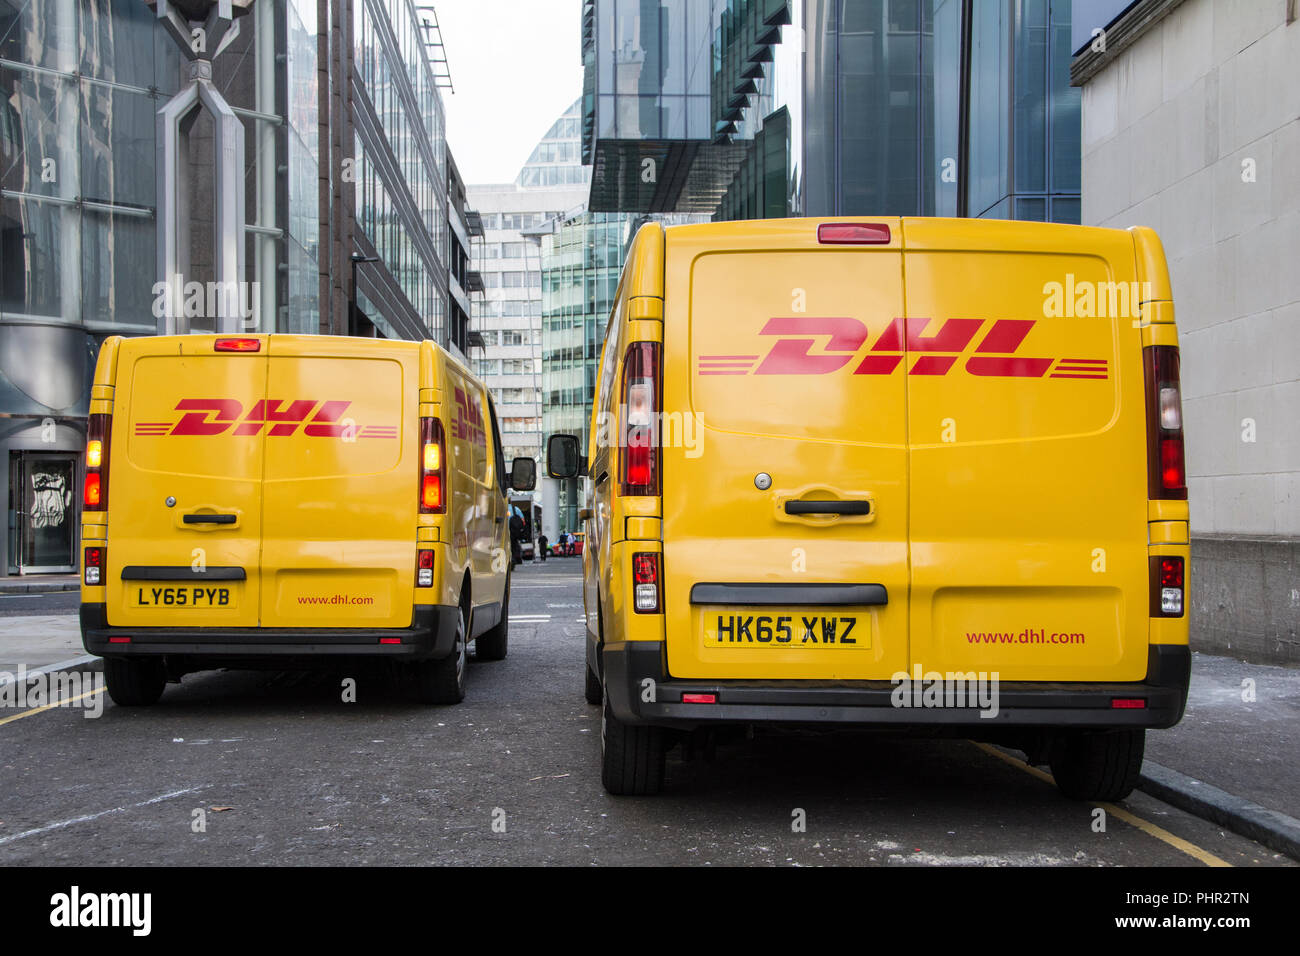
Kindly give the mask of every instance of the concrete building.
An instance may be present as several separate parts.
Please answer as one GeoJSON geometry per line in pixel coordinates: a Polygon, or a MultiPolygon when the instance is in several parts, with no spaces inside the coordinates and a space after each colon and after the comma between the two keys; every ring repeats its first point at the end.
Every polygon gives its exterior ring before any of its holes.
{"type": "MultiPolygon", "coordinates": [[[[159,329],[156,258],[158,205],[155,114],[190,76],[181,49],[143,0],[0,0],[0,456],[0,496],[7,504],[7,534],[0,536],[0,574],[75,570],[86,417],[95,356],[105,336],[154,334],[159,329]]],[[[454,270],[463,268],[471,217],[452,184],[457,176],[445,145],[440,88],[448,84],[433,7],[406,0],[254,0],[235,4],[238,36],[212,59],[212,84],[231,106],[244,131],[245,299],[256,312],[243,327],[255,330],[432,338],[454,348],[468,302],[454,270]]],[[[184,234],[185,281],[206,282],[214,278],[213,122],[201,114],[181,159],[190,184],[190,226],[184,234]]],[[[215,316],[199,314],[190,323],[194,331],[215,330],[215,316]]]]}
{"type": "Polygon", "coordinates": [[[1083,222],[1108,226],[1150,225],[1161,235],[1170,264],[1180,337],[1192,544],[1192,638],[1194,647],[1267,661],[1300,663],[1300,307],[1300,28],[1295,0],[1092,0],[1075,24],[1072,78],[1083,90],[1083,222]]]}
{"type": "Polygon", "coordinates": [[[473,246],[473,269],[481,279],[485,293],[474,303],[472,329],[482,347],[473,349],[472,365],[491,390],[496,403],[505,457],[530,457],[542,461],[542,405],[541,394],[542,326],[542,273],[540,235],[546,223],[585,202],[589,172],[580,162],[579,112],[577,102],[559,117],[539,142],[513,183],[467,186],[468,201],[481,217],[484,237],[473,246]]]}

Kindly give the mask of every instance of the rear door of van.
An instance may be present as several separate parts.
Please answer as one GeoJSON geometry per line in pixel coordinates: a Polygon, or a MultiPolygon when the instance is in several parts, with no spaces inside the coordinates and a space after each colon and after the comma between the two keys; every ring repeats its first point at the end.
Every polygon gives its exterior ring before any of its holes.
{"type": "Polygon", "coordinates": [[[366,342],[308,336],[270,336],[266,368],[266,403],[250,426],[265,445],[264,462],[261,625],[271,627],[406,627],[412,622],[419,473],[417,458],[418,349],[406,343],[366,342]]]}
{"type": "Polygon", "coordinates": [[[907,360],[906,391],[911,561],[911,663],[925,672],[998,672],[1002,681],[1133,681],[1145,676],[1149,622],[1145,405],[1133,239],[1122,231],[969,220],[904,220],[907,360]]]}
{"type": "Polygon", "coordinates": [[[261,484],[264,461],[264,436],[239,427],[240,420],[266,398],[267,360],[263,338],[257,352],[217,352],[213,336],[127,338],[121,343],[117,361],[113,425],[109,453],[106,617],[110,626],[179,627],[252,627],[258,624],[261,579],[258,571],[263,519],[261,484]]]}
{"type": "Polygon", "coordinates": [[[770,222],[684,227],[667,231],[663,355],[663,532],[667,665],[675,677],[731,679],[888,679],[909,664],[907,413],[901,354],[867,351],[903,313],[903,255],[897,219],[886,241],[863,245],[822,242],[807,222],[770,222]]]}

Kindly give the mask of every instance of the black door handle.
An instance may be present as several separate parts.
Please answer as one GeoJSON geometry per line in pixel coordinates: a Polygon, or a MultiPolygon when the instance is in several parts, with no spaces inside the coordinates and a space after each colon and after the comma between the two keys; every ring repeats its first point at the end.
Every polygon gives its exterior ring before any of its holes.
{"type": "Polygon", "coordinates": [[[852,515],[867,515],[871,513],[871,502],[867,500],[790,500],[785,503],[785,513],[792,515],[819,514],[852,515]]]}
{"type": "Polygon", "coordinates": [[[224,525],[237,523],[237,515],[233,514],[185,514],[182,518],[184,524],[215,524],[224,525]]]}

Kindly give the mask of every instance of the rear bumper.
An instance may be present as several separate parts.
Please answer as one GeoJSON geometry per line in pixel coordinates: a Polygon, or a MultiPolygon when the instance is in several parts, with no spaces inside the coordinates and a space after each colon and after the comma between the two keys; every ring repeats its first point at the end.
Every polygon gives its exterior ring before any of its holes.
{"type": "Polygon", "coordinates": [[[1099,729],[1172,727],[1183,717],[1190,675],[1190,649],[1185,645],[1151,645],[1146,679],[1130,683],[1070,683],[1002,682],[998,688],[995,713],[985,718],[977,707],[942,707],[894,706],[896,686],[888,681],[716,681],[674,678],[666,674],[664,644],[655,640],[604,645],[602,662],[609,705],[620,721],[685,728],[724,723],[823,724],[910,728],[967,727],[972,733],[994,732],[1004,727],[1099,729]],[[1114,709],[1111,700],[1141,698],[1147,703],[1143,709],[1114,709]],[[715,704],[682,703],[683,694],[716,694],[715,704]]]}
{"type": "Polygon", "coordinates": [[[446,657],[453,651],[457,626],[458,607],[415,606],[411,626],[402,628],[175,628],[117,627],[108,625],[105,603],[81,604],[80,621],[83,645],[88,653],[100,656],[167,656],[215,662],[256,659],[371,658],[434,660],[446,657]],[[381,643],[381,639],[398,639],[401,643],[381,643]]]}

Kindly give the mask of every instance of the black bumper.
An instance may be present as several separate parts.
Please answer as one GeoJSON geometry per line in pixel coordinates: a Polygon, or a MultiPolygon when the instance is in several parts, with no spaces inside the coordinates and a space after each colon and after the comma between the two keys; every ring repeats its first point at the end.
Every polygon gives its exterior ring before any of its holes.
{"type": "Polygon", "coordinates": [[[688,728],[721,723],[821,724],[893,727],[966,727],[986,733],[1004,727],[1102,729],[1131,728],[1168,728],[1183,716],[1190,676],[1190,650],[1187,646],[1151,645],[1146,678],[1141,682],[1119,683],[1000,682],[995,715],[986,717],[975,707],[902,707],[893,705],[898,686],[888,681],[717,681],[673,678],[666,673],[664,643],[655,641],[606,644],[601,655],[606,691],[613,714],[624,722],[688,728]],[[716,704],[682,703],[682,694],[716,694],[716,704]],[[1117,709],[1111,704],[1116,698],[1145,700],[1145,708],[1117,709]]]}
{"type": "Polygon", "coordinates": [[[409,628],[163,628],[109,626],[105,603],[81,604],[80,623],[84,650],[97,656],[162,656],[208,661],[217,664],[227,661],[309,659],[370,657],[383,659],[434,660],[443,658],[453,652],[457,627],[458,607],[415,606],[409,628]],[[398,639],[401,643],[381,643],[381,639],[398,639]]]}

